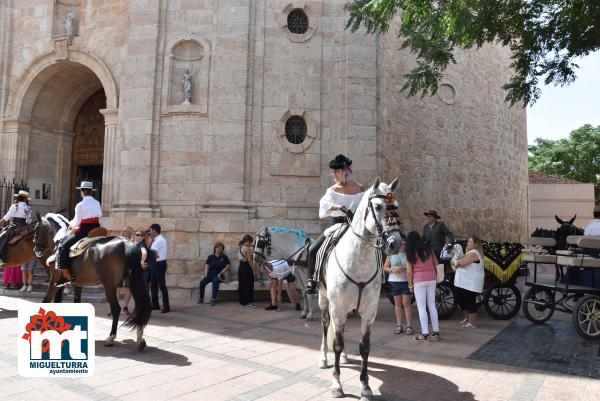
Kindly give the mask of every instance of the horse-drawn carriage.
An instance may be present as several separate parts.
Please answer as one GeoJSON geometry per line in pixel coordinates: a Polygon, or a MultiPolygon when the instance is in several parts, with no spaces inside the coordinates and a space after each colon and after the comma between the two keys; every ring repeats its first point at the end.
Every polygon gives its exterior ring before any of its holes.
{"type": "Polygon", "coordinates": [[[557,250],[553,253],[548,250],[557,246],[556,239],[532,237],[527,239],[528,248],[524,250],[525,257],[524,261],[533,265],[533,281],[527,281],[525,285],[530,287],[524,296],[523,307],[523,312],[527,319],[536,324],[541,324],[550,319],[555,311],[559,311],[572,314],[572,321],[577,332],[583,337],[590,340],[600,339],[600,256],[600,237],[570,236],[566,238],[566,243],[571,246],[569,250],[557,250]],[[539,274],[538,269],[545,265],[555,266],[550,275],[539,274]]]}
{"type": "MultiPolygon", "coordinates": [[[[478,296],[477,301],[478,306],[482,306],[491,317],[497,320],[506,320],[515,316],[521,306],[521,294],[515,283],[521,267],[521,250],[523,246],[518,243],[495,243],[483,242],[485,274],[484,281],[484,292],[478,296]]],[[[454,273],[449,260],[444,260],[445,270],[445,279],[436,286],[436,302],[439,319],[449,319],[456,311],[458,306],[454,291],[454,273]]],[[[464,248],[466,241],[457,241],[464,248]]]]}

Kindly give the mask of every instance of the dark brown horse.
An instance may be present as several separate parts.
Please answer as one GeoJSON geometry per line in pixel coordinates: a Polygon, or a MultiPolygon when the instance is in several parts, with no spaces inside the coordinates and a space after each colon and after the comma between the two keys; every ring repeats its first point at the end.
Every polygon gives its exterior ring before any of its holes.
{"type": "MultiPolygon", "coordinates": [[[[151,313],[151,305],[143,277],[141,263],[141,251],[138,246],[119,237],[105,237],[96,242],[78,256],[72,259],[70,271],[74,279],[73,284],[77,287],[82,287],[103,284],[106,298],[110,306],[113,321],[110,335],[105,341],[105,346],[112,346],[116,337],[119,316],[121,309],[116,294],[116,289],[126,276],[128,279],[128,285],[135,302],[135,309],[123,325],[137,330],[137,345],[140,350],[144,348],[143,329],[148,323],[151,313]]],[[[46,217],[42,217],[36,227],[34,242],[34,252],[40,257],[55,247],[54,238],[57,232],[56,227],[46,217]]],[[[59,288],[56,284],[60,278],[62,272],[50,267],[50,280],[48,289],[43,302],[49,302],[59,288]]]]}
{"type": "MultiPolygon", "coordinates": [[[[48,277],[50,277],[48,267],[46,264],[46,258],[51,255],[52,250],[47,251],[43,256],[37,257],[34,251],[34,235],[32,234],[19,239],[16,243],[6,245],[6,259],[5,266],[19,266],[33,261],[37,259],[44,269],[48,277]]],[[[77,303],[81,302],[81,287],[74,287],[74,302],[77,303]]],[[[54,302],[58,303],[62,302],[63,288],[61,287],[59,291],[57,291],[54,297],[54,302]]]]}

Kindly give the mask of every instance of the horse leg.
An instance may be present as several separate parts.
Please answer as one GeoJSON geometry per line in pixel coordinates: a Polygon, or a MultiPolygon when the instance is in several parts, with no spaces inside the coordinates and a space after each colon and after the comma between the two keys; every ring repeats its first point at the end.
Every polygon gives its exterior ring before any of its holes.
{"type": "Polygon", "coordinates": [[[368,373],[367,369],[369,352],[370,352],[370,333],[372,322],[366,322],[364,319],[361,324],[362,339],[359,345],[359,350],[362,358],[360,380],[362,384],[361,393],[361,401],[373,401],[373,394],[371,389],[368,383],[368,373]]]}
{"type": "Polygon", "coordinates": [[[74,286],[74,303],[81,303],[81,301],[82,287],[76,286],[74,286]]]}
{"type": "Polygon", "coordinates": [[[110,306],[112,317],[112,323],[110,335],[106,339],[104,343],[105,346],[113,346],[116,337],[118,321],[121,310],[116,294],[115,287],[111,286],[107,286],[105,289],[105,294],[108,302],[110,306]]]}
{"type": "Polygon", "coordinates": [[[322,342],[320,352],[319,368],[324,369],[328,368],[327,357],[328,348],[327,343],[327,335],[330,323],[330,316],[328,304],[328,300],[321,294],[319,297],[319,303],[321,310],[322,336],[322,342]]]}
{"type": "Polygon", "coordinates": [[[62,303],[63,297],[63,293],[64,287],[54,287],[58,289],[57,290],[53,298],[53,302],[56,303],[62,303]]]}
{"type": "Polygon", "coordinates": [[[143,337],[143,329],[140,328],[136,330],[136,337],[137,335],[136,342],[138,351],[142,351],[146,346],[146,343],[144,338],[143,337]]]}
{"type": "Polygon", "coordinates": [[[336,321],[334,325],[335,330],[334,334],[334,338],[333,347],[335,358],[333,373],[333,377],[331,389],[331,394],[333,398],[339,398],[344,397],[344,394],[340,380],[340,357],[344,349],[344,342],[343,338],[344,324],[340,321],[336,321]]]}

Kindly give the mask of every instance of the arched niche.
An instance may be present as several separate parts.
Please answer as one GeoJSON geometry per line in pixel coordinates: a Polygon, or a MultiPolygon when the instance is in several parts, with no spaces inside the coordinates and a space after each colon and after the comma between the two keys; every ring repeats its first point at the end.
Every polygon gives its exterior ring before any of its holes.
{"type": "Polygon", "coordinates": [[[170,45],[170,51],[165,68],[167,81],[166,90],[163,96],[163,114],[191,113],[196,114],[208,114],[209,79],[211,48],[209,43],[197,38],[184,38],[170,45]],[[192,82],[191,87],[191,100],[186,102],[184,90],[184,76],[188,70],[190,73],[192,82]]]}

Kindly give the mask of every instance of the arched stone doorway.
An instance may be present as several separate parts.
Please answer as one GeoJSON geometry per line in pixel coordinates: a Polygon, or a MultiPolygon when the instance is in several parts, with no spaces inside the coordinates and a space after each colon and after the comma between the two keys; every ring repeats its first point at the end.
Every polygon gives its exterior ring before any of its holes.
{"type": "Polygon", "coordinates": [[[103,209],[108,210],[111,199],[111,180],[114,175],[114,152],[116,140],[117,114],[117,92],[112,76],[104,64],[94,56],[79,50],[71,49],[67,60],[57,60],[53,52],[40,57],[27,69],[26,74],[20,78],[17,86],[10,96],[8,104],[12,118],[6,119],[1,133],[9,147],[0,161],[8,173],[28,181],[33,198],[32,203],[39,212],[63,210],[67,214],[71,214],[76,197],[73,188],[78,179],[89,178],[103,185],[103,209]]]}
{"type": "Polygon", "coordinates": [[[82,106],[76,118],[74,128],[74,136],[72,152],[71,181],[71,189],[70,206],[69,210],[74,210],[74,206],[79,200],[79,194],[75,187],[79,183],[84,180],[93,182],[96,189],[95,197],[101,202],[102,200],[102,184],[104,149],[104,117],[100,111],[106,108],[106,96],[104,90],[101,89],[90,97],[82,106]]]}

